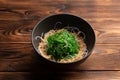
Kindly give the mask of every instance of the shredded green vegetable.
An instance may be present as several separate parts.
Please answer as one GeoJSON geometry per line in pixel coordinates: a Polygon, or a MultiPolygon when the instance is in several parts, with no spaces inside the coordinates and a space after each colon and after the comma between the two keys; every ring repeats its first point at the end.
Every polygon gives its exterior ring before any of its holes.
{"type": "Polygon", "coordinates": [[[63,31],[57,32],[47,38],[47,50],[46,48],[47,52],[48,55],[51,55],[52,58],[56,60],[59,60],[64,59],[70,57],[68,58],[73,57],[77,54],[78,54],[79,50],[79,45],[77,41],[73,35],[66,30],[61,30],[63,31]]]}

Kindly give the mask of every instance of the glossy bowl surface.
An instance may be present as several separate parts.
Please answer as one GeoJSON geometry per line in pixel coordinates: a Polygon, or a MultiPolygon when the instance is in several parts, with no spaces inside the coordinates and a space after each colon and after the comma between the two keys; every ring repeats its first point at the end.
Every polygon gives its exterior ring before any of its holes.
{"type": "MultiPolygon", "coordinates": [[[[83,59],[73,62],[68,63],[57,63],[59,64],[68,64],[77,62],[81,63],[84,62],[91,53],[94,47],[95,43],[95,34],[93,29],[92,28],[86,21],[79,17],[74,15],[68,14],[59,14],[55,15],[49,16],[39,21],[38,23],[34,28],[32,32],[32,43],[34,48],[40,56],[41,54],[39,50],[38,51],[38,46],[40,42],[40,39],[36,39],[36,36],[41,36],[42,33],[47,33],[49,30],[57,28],[58,29],[64,28],[65,27],[69,25],[69,26],[76,27],[85,34],[85,43],[87,47],[88,52],[87,53],[83,58],[83,59]]],[[[55,63],[56,63],[58,62],[54,62],[49,60],[48,61],[55,63]]],[[[42,57],[44,58],[43,55],[42,57]]]]}

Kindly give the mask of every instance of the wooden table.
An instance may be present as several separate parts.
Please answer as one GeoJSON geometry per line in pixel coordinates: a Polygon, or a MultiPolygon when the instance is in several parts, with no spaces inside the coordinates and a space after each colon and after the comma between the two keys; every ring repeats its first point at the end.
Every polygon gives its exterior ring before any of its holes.
{"type": "Polygon", "coordinates": [[[47,79],[49,80],[53,79],[60,80],[120,80],[120,0],[66,0],[0,0],[0,80],[39,80],[43,79],[43,80],[47,79]],[[92,54],[83,64],[75,66],[76,67],[69,67],[61,70],[57,70],[53,69],[48,66],[42,61],[40,57],[34,50],[31,43],[31,34],[32,30],[38,21],[42,19],[47,16],[54,14],[58,14],[61,13],[70,13],[81,17],[90,23],[94,29],[97,39],[95,48],[92,54]]]}

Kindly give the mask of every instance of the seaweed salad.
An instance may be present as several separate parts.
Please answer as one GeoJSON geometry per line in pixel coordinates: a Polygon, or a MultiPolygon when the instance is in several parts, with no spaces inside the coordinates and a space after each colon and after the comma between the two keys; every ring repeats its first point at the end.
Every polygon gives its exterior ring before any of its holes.
{"type": "Polygon", "coordinates": [[[60,60],[61,59],[74,57],[79,51],[80,48],[78,47],[80,47],[74,35],[73,35],[66,30],[61,30],[60,32],[56,32],[52,35],[47,38],[47,50],[46,48],[47,52],[48,55],[51,55],[52,58],[56,60],[60,60]]]}

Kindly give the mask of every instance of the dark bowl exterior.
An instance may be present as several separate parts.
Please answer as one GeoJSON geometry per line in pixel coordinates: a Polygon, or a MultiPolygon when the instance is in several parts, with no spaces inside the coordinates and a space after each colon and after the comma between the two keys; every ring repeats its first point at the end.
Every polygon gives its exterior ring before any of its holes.
{"type": "Polygon", "coordinates": [[[66,64],[64,65],[68,64],[77,63],[79,62],[80,63],[84,62],[91,53],[94,47],[95,43],[95,34],[91,26],[84,20],[79,17],[73,15],[67,14],[56,14],[58,15],[53,15],[48,17],[44,19],[39,22],[38,23],[34,28],[32,32],[32,43],[34,48],[37,52],[39,54],[41,53],[38,51],[38,47],[40,40],[36,40],[35,38],[36,36],[40,36],[42,33],[46,33],[50,30],[54,28],[54,27],[57,22],[61,22],[62,23],[61,26],[57,27],[57,29],[59,29],[64,28],[64,27],[69,25],[70,26],[79,28],[79,30],[85,33],[86,37],[85,41],[87,48],[88,52],[86,56],[82,59],[75,62],[67,63],[61,63],[53,62],[49,60],[46,60],[55,64],[59,64],[63,65],[66,64]]]}

